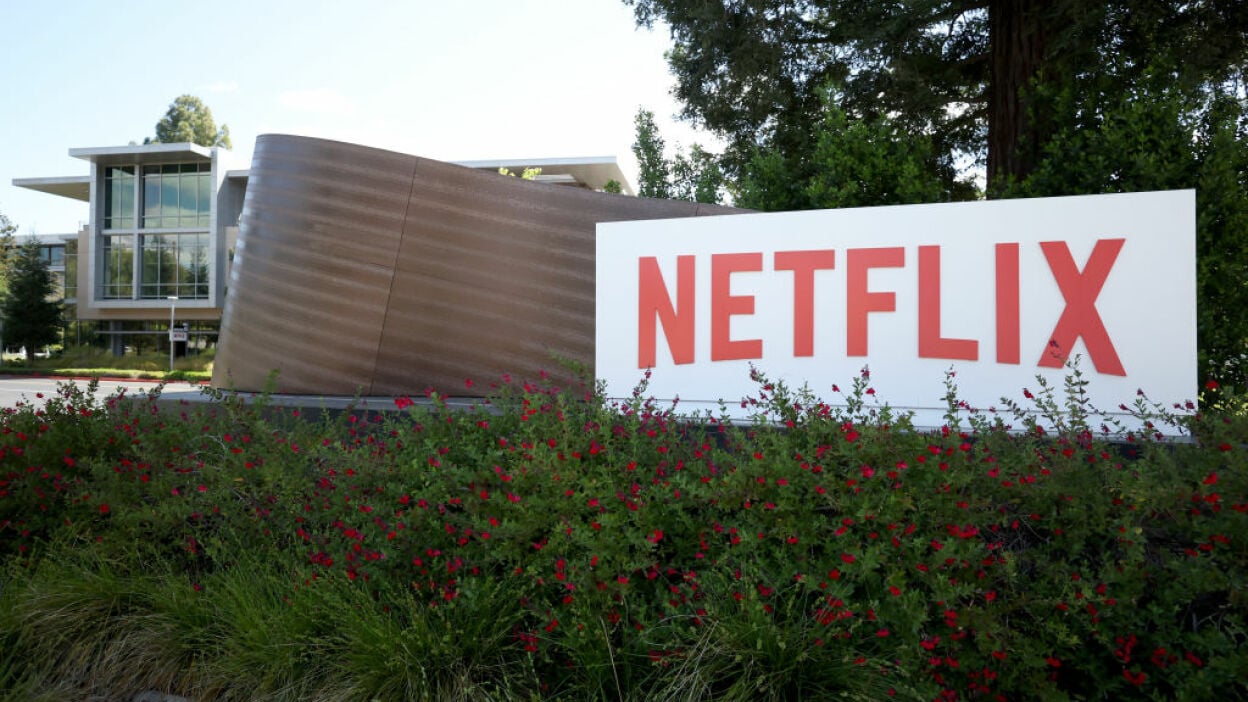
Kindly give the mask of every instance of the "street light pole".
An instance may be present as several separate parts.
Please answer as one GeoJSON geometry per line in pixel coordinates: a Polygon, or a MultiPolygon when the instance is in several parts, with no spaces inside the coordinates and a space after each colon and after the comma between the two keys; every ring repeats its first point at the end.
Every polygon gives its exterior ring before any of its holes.
{"type": "Polygon", "coordinates": [[[170,314],[169,335],[170,355],[169,372],[172,373],[174,369],[174,328],[176,303],[179,297],[175,296],[167,296],[170,303],[170,314]]]}

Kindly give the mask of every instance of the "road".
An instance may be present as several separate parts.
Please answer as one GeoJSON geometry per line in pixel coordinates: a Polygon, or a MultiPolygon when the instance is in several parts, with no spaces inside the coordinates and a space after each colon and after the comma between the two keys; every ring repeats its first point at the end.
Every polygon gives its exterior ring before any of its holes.
{"type": "MultiPolygon", "coordinates": [[[[23,403],[29,404],[33,403],[42,404],[49,398],[55,396],[60,384],[70,381],[58,378],[36,378],[21,376],[0,376],[0,407],[11,408],[23,403]]],[[[100,381],[97,397],[101,399],[118,393],[125,387],[130,394],[148,391],[159,384],[155,382],[139,380],[100,381]]],[[[167,385],[164,394],[168,396],[185,397],[189,399],[200,396],[200,387],[182,383],[172,383],[167,385]]],[[[85,387],[88,381],[84,380],[71,381],[85,387]]]]}

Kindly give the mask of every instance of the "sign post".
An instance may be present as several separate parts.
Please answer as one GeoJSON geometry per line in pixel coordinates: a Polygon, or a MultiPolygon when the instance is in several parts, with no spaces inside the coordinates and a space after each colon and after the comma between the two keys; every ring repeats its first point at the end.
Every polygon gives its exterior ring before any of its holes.
{"type": "Polygon", "coordinates": [[[169,333],[170,351],[169,372],[172,373],[174,369],[174,359],[175,355],[174,351],[175,333],[174,327],[175,321],[175,310],[178,296],[167,296],[170,303],[170,314],[169,333]]]}

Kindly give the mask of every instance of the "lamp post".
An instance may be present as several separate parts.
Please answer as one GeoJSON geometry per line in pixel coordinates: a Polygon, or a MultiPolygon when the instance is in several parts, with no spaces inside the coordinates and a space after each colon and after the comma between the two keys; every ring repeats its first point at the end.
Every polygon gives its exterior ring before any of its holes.
{"type": "Polygon", "coordinates": [[[174,342],[174,332],[175,310],[178,296],[168,296],[167,298],[170,302],[170,318],[169,331],[170,357],[169,372],[172,373],[174,369],[174,351],[175,347],[174,342]]]}

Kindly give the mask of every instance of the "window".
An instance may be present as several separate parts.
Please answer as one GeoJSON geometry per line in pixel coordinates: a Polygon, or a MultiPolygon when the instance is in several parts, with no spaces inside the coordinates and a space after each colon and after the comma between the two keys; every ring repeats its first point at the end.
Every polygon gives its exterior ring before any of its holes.
{"type": "Polygon", "coordinates": [[[134,228],[134,202],[135,174],[136,170],[134,166],[107,167],[105,174],[104,215],[104,230],[134,228]]]}
{"type": "Polygon", "coordinates": [[[65,283],[64,299],[71,300],[76,298],[77,290],[77,251],[78,241],[68,241],[65,248],[64,259],[65,272],[64,270],[65,283]]]}
{"type": "Polygon", "coordinates": [[[64,265],[65,245],[41,245],[40,255],[50,268],[58,268],[64,265]]]}
{"type": "Polygon", "coordinates": [[[211,179],[208,162],[191,164],[168,164],[147,166],[143,167],[143,215],[142,228],[192,228],[209,226],[211,206],[211,179]]]}
{"type": "Polygon", "coordinates": [[[105,167],[105,207],[100,249],[102,261],[98,295],[102,300],[161,299],[171,296],[187,299],[205,299],[209,297],[210,262],[209,229],[214,192],[210,162],[105,167]]]}
{"type": "Polygon", "coordinates": [[[103,274],[101,278],[100,295],[101,299],[133,299],[133,278],[134,272],[132,236],[104,236],[102,250],[103,262],[103,274]]]}
{"type": "Polygon", "coordinates": [[[163,299],[169,296],[176,296],[182,299],[200,299],[208,297],[208,245],[207,234],[188,234],[175,234],[144,235],[140,237],[142,267],[141,272],[140,297],[144,299],[163,299]]]}

